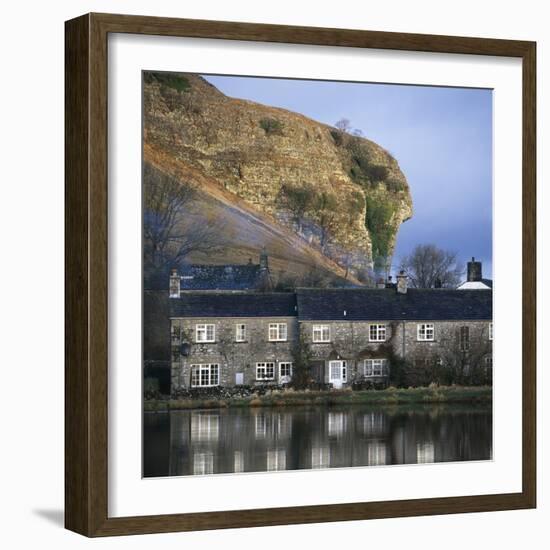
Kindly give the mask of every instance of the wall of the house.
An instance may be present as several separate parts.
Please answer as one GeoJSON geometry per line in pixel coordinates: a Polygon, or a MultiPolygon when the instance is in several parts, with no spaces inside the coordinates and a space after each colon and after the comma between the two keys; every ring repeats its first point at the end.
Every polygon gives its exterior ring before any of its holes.
{"type": "Polygon", "coordinates": [[[254,385],[256,381],[256,362],[276,362],[275,383],[278,377],[278,362],[293,362],[292,348],[297,342],[298,330],[297,319],[293,317],[256,317],[252,318],[200,318],[172,319],[172,389],[189,387],[191,379],[191,364],[216,363],[220,365],[220,386],[232,386],[236,384],[236,373],[243,373],[243,385],[254,385]],[[196,324],[214,323],[216,327],[215,343],[196,343],[195,338],[195,330],[196,324]],[[287,341],[270,342],[268,335],[270,323],[287,323],[287,341]],[[247,324],[246,342],[236,342],[236,324],[247,324]],[[190,343],[189,355],[185,356],[177,352],[183,342],[190,343]]]}
{"type": "MultiPolygon", "coordinates": [[[[448,358],[460,352],[460,328],[468,326],[471,353],[476,359],[491,352],[488,321],[434,321],[434,341],[419,341],[417,337],[417,321],[400,322],[396,321],[378,322],[373,324],[386,324],[386,342],[370,342],[369,335],[370,322],[336,321],[307,321],[298,323],[296,318],[226,318],[222,319],[202,318],[172,320],[172,388],[189,387],[191,378],[191,364],[216,363],[220,365],[220,386],[235,386],[237,373],[243,373],[243,383],[250,386],[256,383],[256,363],[269,361],[277,363],[275,383],[277,379],[279,362],[293,361],[293,350],[298,346],[299,338],[307,346],[312,365],[312,372],[316,382],[329,383],[329,361],[334,360],[345,360],[347,364],[347,385],[364,379],[362,364],[363,359],[387,359],[391,370],[391,357],[403,357],[410,365],[433,363],[439,359],[445,363],[448,358]],[[203,323],[212,323],[216,325],[216,343],[195,343],[195,325],[203,323]],[[269,342],[268,337],[268,325],[275,322],[287,322],[288,338],[286,342],[269,342]],[[313,325],[330,325],[330,343],[313,342],[313,325]],[[247,327],[247,338],[245,342],[235,342],[236,328],[237,323],[245,323],[247,327]],[[183,342],[190,343],[189,355],[183,357],[178,350],[183,342]]],[[[386,377],[369,379],[374,382],[384,382],[386,377]]]]}

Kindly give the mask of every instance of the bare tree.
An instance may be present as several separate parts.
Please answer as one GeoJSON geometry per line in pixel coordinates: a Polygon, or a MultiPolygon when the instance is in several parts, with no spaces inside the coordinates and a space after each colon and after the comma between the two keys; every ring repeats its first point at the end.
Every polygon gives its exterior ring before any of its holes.
{"type": "Polygon", "coordinates": [[[452,333],[442,336],[439,349],[439,359],[441,366],[441,370],[448,382],[458,384],[473,384],[488,383],[491,376],[490,370],[492,363],[492,343],[489,339],[488,327],[483,327],[465,325],[457,327],[452,333]]]}
{"type": "Polygon", "coordinates": [[[190,182],[181,182],[146,163],[144,167],[144,217],[143,222],[144,244],[144,259],[145,269],[152,272],[177,265],[192,252],[208,252],[220,246],[220,223],[200,212],[197,204],[198,194],[196,187],[190,182]],[[200,216],[202,223],[197,223],[200,216]]]}
{"type": "Polygon", "coordinates": [[[349,133],[347,134],[351,133],[352,129],[351,123],[349,119],[345,118],[341,118],[335,123],[335,127],[342,132],[349,133]]]}
{"type": "Polygon", "coordinates": [[[405,271],[409,278],[411,286],[417,288],[434,288],[438,287],[449,288],[455,288],[459,282],[463,270],[458,262],[456,253],[440,249],[436,246],[432,244],[425,245],[417,245],[411,254],[401,259],[400,269],[405,271]]]}

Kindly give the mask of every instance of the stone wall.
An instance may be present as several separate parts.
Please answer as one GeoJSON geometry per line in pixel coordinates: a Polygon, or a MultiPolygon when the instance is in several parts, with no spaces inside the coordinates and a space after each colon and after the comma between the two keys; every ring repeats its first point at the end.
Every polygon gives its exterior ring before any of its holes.
{"type": "Polygon", "coordinates": [[[215,319],[209,318],[173,319],[171,323],[172,329],[172,390],[190,386],[191,376],[191,365],[196,364],[214,363],[220,365],[220,386],[235,386],[237,373],[243,373],[243,385],[256,384],[256,362],[276,362],[276,368],[274,384],[278,382],[278,363],[283,362],[293,362],[292,349],[298,339],[297,319],[292,317],[255,318],[231,318],[215,319]],[[195,328],[197,324],[214,324],[216,328],[214,343],[196,343],[195,328]],[[287,323],[287,340],[271,342],[268,335],[270,323],[287,323]],[[246,339],[242,342],[236,342],[236,324],[246,324],[246,339]],[[183,343],[189,343],[189,355],[182,355],[178,350],[183,343]]]}
{"type": "MultiPolygon", "coordinates": [[[[347,370],[347,385],[364,379],[363,360],[368,359],[386,359],[391,370],[391,358],[402,357],[411,365],[419,362],[425,364],[439,362],[445,364],[461,354],[463,345],[460,338],[460,332],[463,327],[468,327],[469,355],[472,361],[480,361],[491,354],[492,343],[489,338],[489,321],[434,321],[434,341],[419,341],[417,335],[418,322],[381,321],[376,323],[347,321],[298,322],[295,317],[280,318],[172,319],[172,388],[189,387],[191,378],[190,364],[215,363],[220,364],[220,386],[235,386],[237,373],[243,373],[243,384],[256,385],[256,362],[276,362],[275,384],[278,380],[278,362],[293,362],[293,353],[301,340],[307,347],[313,368],[313,375],[318,382],[329,383],[329,361],[346,360],[347,370]],[[195,342],[195,325],[204,323],[216,324],[216,342],[199,344],[195,342]],[[270,342],[268,338],[269,323],[286,322],[288,331],[287,342],[270,342]],[[313,325],[326,325],[330,327],[330,341],[325,343],[313,342],[313,325]],[[370,341],[369,328],[373,323],[386,325],[386,339],[382,342],[370,341]],[[247,324],[247,336],[245,342],[235,342],[237,323],[247,324]],[[178,352],[180,345],[185,342],[190,343],[189,353],[186,357],[178,352]]],[[[383,381],[384,377],[375,377],[374,381],[383,381]]]]}

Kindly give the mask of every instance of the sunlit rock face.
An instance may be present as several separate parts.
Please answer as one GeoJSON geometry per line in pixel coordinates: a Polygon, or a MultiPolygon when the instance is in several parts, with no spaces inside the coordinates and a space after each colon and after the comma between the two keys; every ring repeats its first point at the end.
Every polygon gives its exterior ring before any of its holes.
{"type": "Polygon", "coordinates": [[[182,180],[191,180],[199,184],[210,202],[223,203],[225,214],[234,227],[232,255],[243,257],[266,245],[276,269],[284,258],[296,258],[295,264],[304,269],[314,266],[337,275],[353,278],[372,266],[374,259],[391,257],[400,224],[412,216],[412,201],[407,182],[396,161],[389,152],[368,139],[351,135],[293,112],[226,96],[199,76],[188,74],[144,73],[144,161],[182,180]],[[289,207],[289,192],[307,190],[309,204],[300,214],[289,207]],[[257,223],[248,230],[250,216],[269,226],[269,231],[262,233],[257,223]]]}

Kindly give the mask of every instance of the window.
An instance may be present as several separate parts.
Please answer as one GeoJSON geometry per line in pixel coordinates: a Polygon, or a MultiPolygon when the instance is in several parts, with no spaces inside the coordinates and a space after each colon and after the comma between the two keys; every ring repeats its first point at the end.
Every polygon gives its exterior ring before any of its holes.
{"type": "Polygon", "coordinates": [[[272,362],[265,362],[261,363],[256,363],[256,380],[273,380],[275,377],[275,364],[272,362]]]}
{"type": "Polygon", "coordinates": [[[269,323],[269,341],[287,341],[287,323],[269,323]]]}
{"type": "Polygon", "coordinates": [[[417,341],[434,341],[434,324],[432,323],[417,324],[417,341]]]}
{"type": "Polygon", "coordinates": [[[330,342],[330,325],[313,325],[313,342],[330,342]]]}
{"type": "Polygon", "coordinates": [[[370,324],[369,327],[369,341],[374,342],[382,342],[386,340],[386,324],[370,324]]]}
{"type": "Polygon", "coordinates": [[[364,373],[365,377],[370,377],[383,376],[387,375],[387,359],[368,359],[364,361],[364,373]]]}
{"type": "Polygon", "coordinates": [[[464,352],[468,351],[470,346],[469,345],[470,340],[469,339],[469,327],[465,326],[462,327],[460,327],[460,349],[463,353],[464,352]]]}
{"type": "Polygon", "coordinates": [[[202,387],[215,386],[219,385],[219,364],[197,364],[195,365],[191,365],[191,385],[194,387],[202,387]]]}
{"type": "Polygon", "coordinates": [[[236,327],[236,341],[239,342],[244,342],[246,339],[246,324],[237,324],[236,327]]]}
{"type": "Polygon", "coordinates": [[[490,323],[489,326],[489,340],[493,341],[493,323],[490,323]]]}
{"type": "Polygon", "coordinates": [[[285,377],[289,379],[292,377],[292,362],[280,362],[279,365],[279,378],[282,379],[285,377]]]}
{"type": "Polygon", "coordinates": [[[196,324],[196,342],[215,342],[215,324],[196,324]]]}

